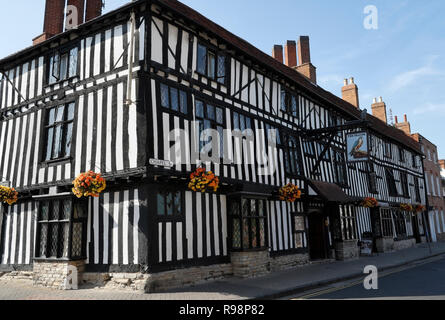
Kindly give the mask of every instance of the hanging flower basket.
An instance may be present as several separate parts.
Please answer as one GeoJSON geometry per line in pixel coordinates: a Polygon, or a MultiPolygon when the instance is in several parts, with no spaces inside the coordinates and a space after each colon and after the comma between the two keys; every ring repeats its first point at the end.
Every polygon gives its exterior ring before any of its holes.
{"type": "Polygon", "coordinates": [[[17,202],[18,198],[18,192],[13,188],[2,186],[0,186],[0,201],[9,205],[11,205],[17,202]]]}
{"type": "Polygon", "coordinates": [[[379,206],[379,204],[377,200],[375,198],[371,197],[367,197],[361,202],[361,206],[367,208],[374,208],[379,206]]]}
{"type": "Polygon", "coordinates": [[[73,182],[74,186],[71,191],[79,198],[86,197],[99,197],[100,193],[105,190],[106,186],[106,182],[104,178],[102,178],[100,173],[96,173],[91,171],[85,173],[81,173],[73,182]]]}
{"type": "Polygon", "coordinates": [[[296,186],[291,183],[290,183],[285,186],[281,187],[279,190],[279,199],[283,201],[290,202],[292,203],[301,198],[301,190],[296,186]]]}
{"type": "Polygon", "coordinates": [[[424,208],[426,207],[420,204],[416,204],[413,209],[414,209],[415,212],[419,213],[425,211],[426,208],[424,208]]]}
{"type": "Polygon", "coordinates": [[[192,191],[205,193],[207,191],[211,191],[216,192],[219,187],[219,178],[211,171],[207,171],[203,168],[197,168],[190,176],[190,181],[188,187],[192,191]]]}
{"type": "Polygon", "coordinates": [[[412,212],[413,210],[413,206],[411,204],[403,203],[401,204],[400,205],[400,209],[403,211],[412,212]]]}

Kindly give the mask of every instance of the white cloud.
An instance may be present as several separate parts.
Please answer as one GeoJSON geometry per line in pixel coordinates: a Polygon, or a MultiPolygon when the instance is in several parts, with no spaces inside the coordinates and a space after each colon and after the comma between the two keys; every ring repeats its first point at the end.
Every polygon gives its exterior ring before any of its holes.
{"type": "Polygon", "coordinates": [[[420,81],[420,78],[430,76],[441,75],[441,72],[434,68],[433,63],[439,56],[429,56],[425,65],[419,68],[398,74],[393,79],[390,83],[389,88],[392,92],[397,91],[410,85],[417,81],[420,81]]]}
{"type": "Polygon", "coordinates": [[[434,115],[441,114],[445,114],[445,104],[443,103],[433,104],[435,103],[425,103],[427,104],[418,107],[413,110],[413,114],[416,115],[421,115],[434,112],[436,114],[434,115]]]}
{"type": "Polygon", "coordinates": [[[326,85],[331,85],[340,86],[340,88],[343,84],[344,77],[339,76],[341,75],[333,74],[329,74],[325,75],[322,75],[318,77],[318,80],[319,84],[326,85]]]}

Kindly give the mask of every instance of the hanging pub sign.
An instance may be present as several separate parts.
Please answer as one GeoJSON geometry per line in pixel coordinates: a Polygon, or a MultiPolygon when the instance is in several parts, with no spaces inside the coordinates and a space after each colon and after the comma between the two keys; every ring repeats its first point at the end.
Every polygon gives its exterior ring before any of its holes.
{"type": "Polygon", "coordinates": [[[349,133],[346,135],[347,145],[347,162],[355,162],[368,161],[369,157],[368,136],[367,132],[356,132],[354,133],[349,133]]]}

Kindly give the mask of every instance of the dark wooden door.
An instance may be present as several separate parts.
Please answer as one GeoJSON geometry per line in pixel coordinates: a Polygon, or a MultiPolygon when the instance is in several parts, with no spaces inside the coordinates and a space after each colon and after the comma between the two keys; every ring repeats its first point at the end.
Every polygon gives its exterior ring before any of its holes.
{"type": "Polygon", "coordinates": [[[326,259],[327,257],[326,232],[326,225],[325,218],[321,211],[316,211],[309,213],[308,219],[309,229],[309,244],[310,258],[313,260],[322,259],[326,259]]]}

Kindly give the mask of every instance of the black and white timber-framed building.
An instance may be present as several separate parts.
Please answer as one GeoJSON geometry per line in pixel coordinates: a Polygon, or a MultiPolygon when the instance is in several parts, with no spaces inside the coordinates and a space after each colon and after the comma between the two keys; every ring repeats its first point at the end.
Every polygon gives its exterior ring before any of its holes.
{"type": "Polygon", "coordinates": [[[250,273],[285,267],[315,259],[355,257],[358,253],[358,240],[372,236],[375,250],[423,240],[424,216],[398,210],[400,202],[426,204],[422,154],[418,144],[399,130],[324,90],[299,72],[267,55],[181,3],[173,0],[139,0],[131,3],[0,60],[0,174],[2,183],[16,188],[20,194],[19,201],[12,206],[2,205],[0,224],[0,270],[32,270],[35,264],[48,262],[85,261],[84,271],[88,273],[121,272],[161,273],[168,270],[232,264],[234,273],[250,275],[236,260],[248,254],[261,266],[250,273]],[[229,161],[204,162],[204,166],[220,177],[221,187],[216,193],[196,193],[187,189],[188,177],[200,163],[193,160],[192,148],[202,144],[195,137],[205,129],[213,129],[222,134],[221,143],[229,161]],[[76,200],[70,191],[74,177],[88,170],[102,173],[109,184],[99,198],[76,200]],[[365,131],[369,149],[367,161],[347,162],[346,135],[365,131]],[[278,200],[276,190],[290,182],[303,190],[303,197],[292,204],[278,200]],[[374,209],[363,208],[359,203],[366,197],[375,197],[382,206],[374,209]],[[181,150],[174,155],[170,151],[176,137],[181,150]],[[244,135],[238,138],[225,133],[234,130],[244,131],[244,135]],[[132,14],[135,18],[134,39],[132,35],[132,14]]]}

